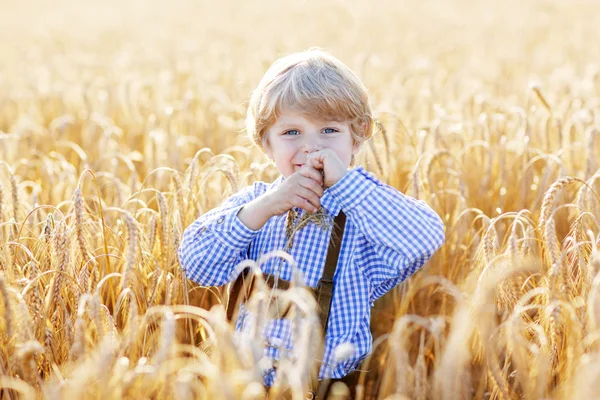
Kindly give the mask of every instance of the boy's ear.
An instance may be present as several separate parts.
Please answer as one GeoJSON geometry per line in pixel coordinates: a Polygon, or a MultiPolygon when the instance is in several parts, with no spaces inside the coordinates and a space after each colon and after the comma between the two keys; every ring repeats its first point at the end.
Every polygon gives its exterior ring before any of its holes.
{"type": "MultiPolygon", "coordinates": [[[[352,150],[352,154],[355,155],[359,152],[362,147],[362,146],[366,140],[364,140],[359,143],[353,143],[352,150]]],[[[361,127],[363,134],[363,138],[365,134],[366,135],[367,126],[367,122],[363,122],[361,125],[361,127]]]]}

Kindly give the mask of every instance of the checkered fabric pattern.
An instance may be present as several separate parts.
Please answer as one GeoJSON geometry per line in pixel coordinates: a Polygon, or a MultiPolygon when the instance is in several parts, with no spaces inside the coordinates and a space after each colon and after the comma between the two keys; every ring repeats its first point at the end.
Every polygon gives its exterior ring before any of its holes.
{"type": "MultiPolygon", "coordinates": [[[[370,310],[374,301],[406,279],[425,263],[444,242],[444,226],[439,216],[422,201],[416,200],[381,182],[362,167],[357,167],[349,172],[333,186],[325,190],[320,202],[332,219],[342,210],[348,216],[334,279],[335,285],[319,378],[341,378],[359,365],[372,348],[372,337],[370,331],[370,310]],[[353,354],[344,360],[333,360],[336,346],[350,342],[354,348],[353,354]]],[[[284,249],[285,243],[285,215],[272,217],[261,230],[254,231],[245,226],[237,216],[240,209],[247,203],[279,185],[283,177],[272,183],[257,182],[231,197],[221,206],[201,216],[186,229],[178,253],[181,265],[188,278],[204,286],[219,286],[235,280],[239,271],[235,266],[247,259],[257,260],[267,252],[284,249]]],[[[293,247],[290,252],[308,287],[315,287],[322,275],[331,232],[311,223],[295,234],[293,247]]],[[[265,355],[274,360],[294,354],[294,330],[289,319],[277,319],[266,322],[263,332],[266,343],[265,355]]],[[[291,280],[292,266],[272,257],[261,265],[262,271],[279,275],[282,279],[291,280]]],[[[238,338],[242,338],[248,327],[252,325],[252,315],[241,306],[236,326],[238,338]]],[[[272,385],[275,376],[274,369],[265,370],[265,384],[272,385]]]]}

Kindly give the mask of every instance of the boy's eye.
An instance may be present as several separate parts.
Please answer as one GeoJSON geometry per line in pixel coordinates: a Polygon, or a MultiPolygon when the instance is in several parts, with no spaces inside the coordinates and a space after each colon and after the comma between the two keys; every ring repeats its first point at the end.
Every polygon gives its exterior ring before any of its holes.
{"type": "Polygon", "coordinates": [[[322,131],[325,133],[333,133],[337,132],[337,129],[333,128],[326,128],[322,131]]]}
{"type": "Polygon", "coordinates": [[[285,132],[284,131],[284,135],[297,135],[300,133],[296,130],[289,130],[285,132]]]}

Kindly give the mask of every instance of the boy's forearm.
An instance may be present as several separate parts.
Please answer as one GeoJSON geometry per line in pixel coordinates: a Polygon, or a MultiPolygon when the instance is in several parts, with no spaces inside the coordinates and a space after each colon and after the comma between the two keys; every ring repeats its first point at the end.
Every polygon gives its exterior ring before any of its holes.
{"type": "Polygon", "coordinates": [[[250,229],[255,231],[261,229],[272,216],[273,216],[272,209],[269,205],[269,198],[266,194],[259,197],[246,204],[239,212],[237,216],[240,220],[245,225],[250,229]]]}

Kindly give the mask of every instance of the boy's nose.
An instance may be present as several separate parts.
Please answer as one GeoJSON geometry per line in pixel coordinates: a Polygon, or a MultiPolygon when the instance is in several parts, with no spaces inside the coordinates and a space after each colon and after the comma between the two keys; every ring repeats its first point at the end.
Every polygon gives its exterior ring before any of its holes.
{"type": "Polygon", "coordinates": [[[308,154],[322,149],[322,145],[318,139],[305,139],[304,144],[304,152],[308,154]]]}

